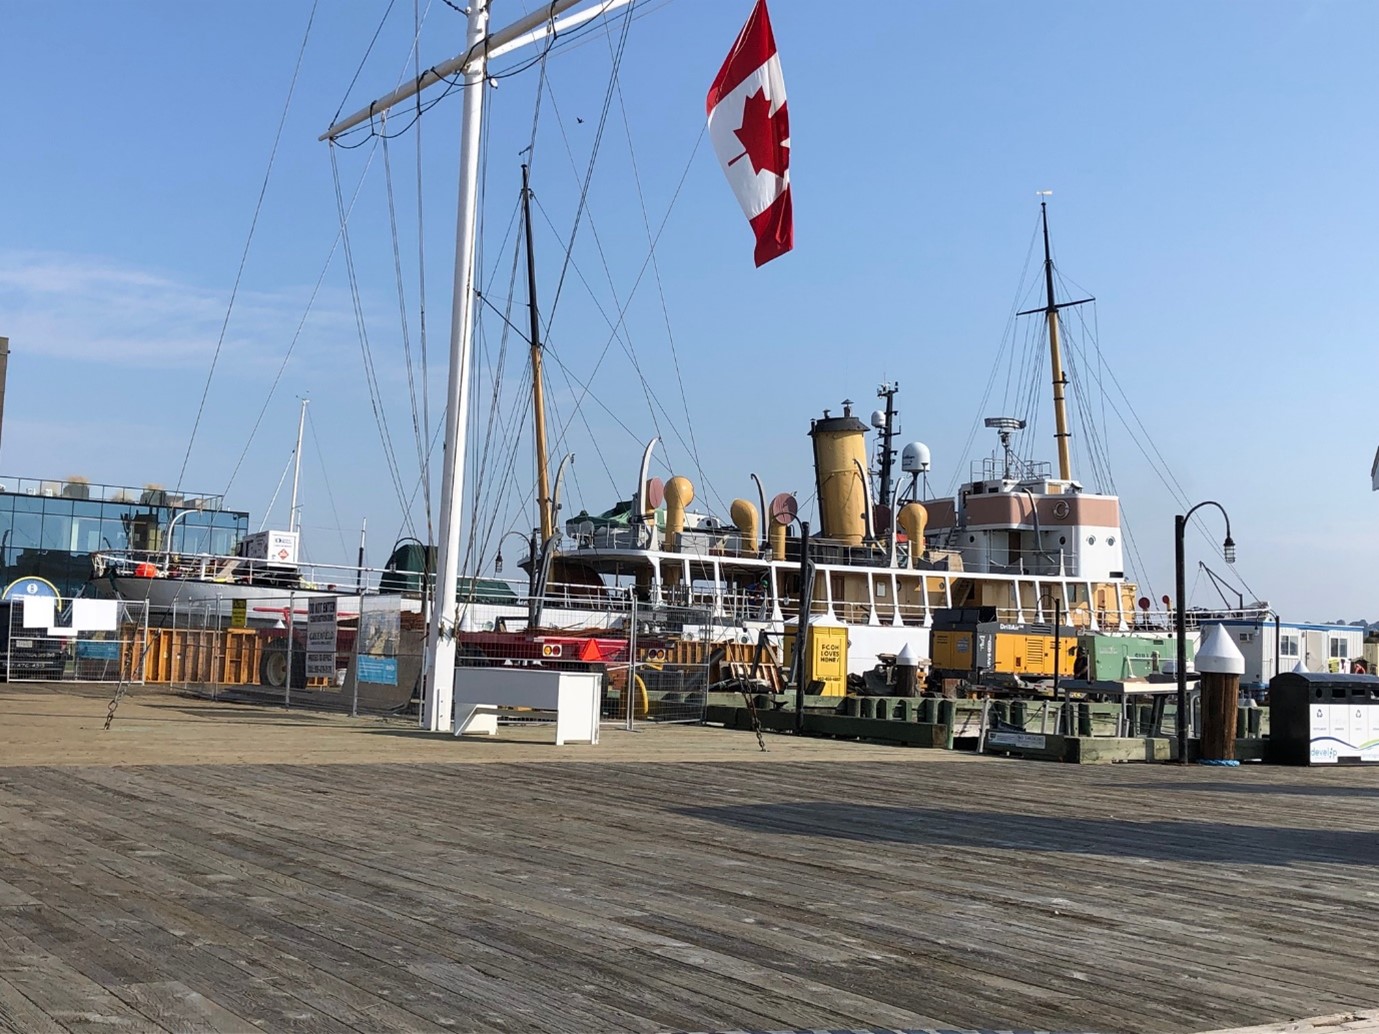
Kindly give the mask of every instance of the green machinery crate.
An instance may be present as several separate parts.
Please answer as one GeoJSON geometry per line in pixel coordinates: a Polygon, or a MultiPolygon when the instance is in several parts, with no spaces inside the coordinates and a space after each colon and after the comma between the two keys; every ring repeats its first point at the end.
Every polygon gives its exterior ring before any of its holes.
{"type": "MultiPolygon", "coordinates": [[[[1142,679],[1174,670],[1177,648],[1175,636],[1140,633],[1132,635],[1111,635],[1085,634],[1079,637],[1078,644],[1088,655],[1088,679],[1103,681],[1123,681],[1129,679],[1142,679]]],[[[1190,664],[1195,656],[1195,645],[1190,639],[1187,643],[1187,657],[1190,664]]]]}

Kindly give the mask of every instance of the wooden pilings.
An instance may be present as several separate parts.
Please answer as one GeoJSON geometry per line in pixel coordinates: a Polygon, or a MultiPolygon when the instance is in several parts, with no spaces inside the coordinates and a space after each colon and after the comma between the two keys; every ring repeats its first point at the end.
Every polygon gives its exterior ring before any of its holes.
{"type": "Polygon", "coordinates": [[[1202,731],[1200,743],[1200,758],[1204,761],[1235,761],[1235,743],[1237,727],[1237,709],[1240,676],[1236,674],[1204,672],[1201,677],[1201,699],[1202,731]]]}

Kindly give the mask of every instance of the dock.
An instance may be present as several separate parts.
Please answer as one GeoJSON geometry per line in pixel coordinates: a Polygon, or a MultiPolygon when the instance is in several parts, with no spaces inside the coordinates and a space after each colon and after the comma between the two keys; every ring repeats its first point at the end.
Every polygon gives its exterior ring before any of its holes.
{"type": "Polygon", "coordinates": [[[219,703],[144,689],[125,697],[105,732],[110,687],[0,686],[0,1031],[619,1031],[990,1030],[1192,1032],[1260,1026],[1272,1031],[1373,1030],[1379,997],[1379,771],[1367,768],[1075,766],[775,734],[762,754],[752,733],[688,725],[604,730],[600,746],[550,746],[539,729],[505,727],[493,740],[423,734],[405,722],[219,703]]]}

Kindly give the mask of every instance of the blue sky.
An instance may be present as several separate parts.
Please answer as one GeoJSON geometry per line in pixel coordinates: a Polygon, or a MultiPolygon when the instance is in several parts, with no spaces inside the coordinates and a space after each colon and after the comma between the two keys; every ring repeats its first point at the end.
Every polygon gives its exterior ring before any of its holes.
{"type": "MultiPolygon", "coordinates": [[[[1128,399],[1091,400],[1149,594],[1171,594],[1174,496],[1144,456],[1160,454],[1188,503],[1214,497],[1230,511],[1247,596],[1267,597],[1291,620],[1379,618],[1372,588],[1379,561],[1367,473],[1379,436],[1371,411],[1373,293],[1379,274],[1375,116],[1379,6],[1364,0],[1158,4],[774,1],[771,9],[790,99],[797,250],[758,271],[751,266],[751,236],[702,136],[704,93],[751,5],[749,0],[649,2],[630,26],[583,220],[550,325],[552,403],[576,457],[563,515],[601,510],[632,490],[643,441],[660,433],[657,473],[692,476],[701,502],[720,513],[760,475],[768,490],[811,496],[808,421],[850,397],[866,416],[881,380],[899,380],[903,435],[934,450],[933,488],[945,489],[994,443],[973,422],[1013,407],[1003,342],[1033,232],[1039,189],[1050,189],[1056,260],[1068,286],[1097,296],[1085,371],[1111,371],[1128,399]],[[666,222],[648,269],[647,223],[666,222]],[[627,305],[616,340],[605,315],[627,305]]],[[[0,76],[11,103],[0,182],[0,329],[12,345],[0,465],[6,475],[174,485],[181,470],[312,5],[308,0],[31,4],[0,0],[8,42],[0,76]]],[[[322,560],[351,558],[365,517],[375,564],[398,534],[426,528],[418,503],[407,526],[379,438],[341,253],[330,150],[315,139],[332,118],[390,90],[411,63],[412,0],[319,4],[183,485],[192,491],[224,491],[259,524],[291,456],[299,395],[312,399],[302,487],[307,554],[322,560]]],[[[623,26],[619,21],[552,54],[532,158],[543,308],[553,300],[623,26]]],[[[418,472],[381,151],[367,145],[335,155],[345,196],[364,178],[348,230],[375,374],[406,500],[412,500],[418,472]]],[[[452,93],[422,118],[421,157],[432,422],[443,397],[453,239],[458,96],[452,93]]],[[[531,139],[536,69],[502,79],[489,95],[484,261],[488,296],[505,305],[521,150],[531,139]]],[[[407,132],[388,145],[413,353],[418,355],[417,137],[407,132]]],[[[528,527],[529,444],[508,468],[493,445],[486,478],[506,505],[480,555],[504,529],[528,527]]],[[[1203,512],[1188,547],[1190,604],[1218,604],[1196,562],[1221,570],[1218,516],[1203,512]]],[[[464,18],[438,0],[421,4],[424,66],[461,49],[464,18]]],[[[509,374],[499,397],[501,423],[521,421],[520,373],[509,374]]],[[[1043,415],[1023,453],[1053,459],[1052,419],[1043,415]]],[[[502,324],[484,317],[484,368],[497,363],[502,324]]],[[[529,5],[497,0],[494,23],[507,24],[529,5]]],[[[285,485],[268,522],[286,524],[285,485]]],[[[488,418],[488,374],[475,412],[488,418]]]]}

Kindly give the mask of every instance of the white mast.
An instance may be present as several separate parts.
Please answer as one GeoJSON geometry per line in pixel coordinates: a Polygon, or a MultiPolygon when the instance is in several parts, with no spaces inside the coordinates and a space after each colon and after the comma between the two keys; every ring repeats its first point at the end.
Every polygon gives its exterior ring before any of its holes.
{"type": "Polygon", "coordinates": [[[474,62],[464,66],[456,254],[452,303],[451,348],[447,394],[442,483],[440,535],[436,590],[427,632],[427,677],[421,724],[430,731],[448,731],[451,725],[455,647],[453,634],[457,627],[457,592],[459,573],[465,460],[472,347],[477,190],[484,81],[487,67],[483,44],[488,24],[488,0],[470,0],[465,53],[474,55],[474,62]]]}
{"type": "Polygon", "coordinates": [[[298,492],[304,424],[308,399],[302,397],[299,418],[299,424],[294,455],[294,467],[289,517],[289,532],[300,532],[300,514],[298,508],[298,492]]]}
{"type": "Polygon", "coordinates": [[[631,0],[602,0],[562,21],[556,17],[582,0],[553,0],[513,24],[491,35],[487,34],[489,0],[470,0],[465,51],[329,128],[319,139],[332,139],[457,71],[463,71],[463,90],[456,254],[447,399],[436,597],[428,626],[425,704],[421,716],[421,726],[432,731],[449,731],[452,719],[455,643],[461,536],[468,402],[471,366],[478,169],[482,113],[482,86],[486,78],[488,60],[527,44],[535,43],[625,5],[631,0]]]}

